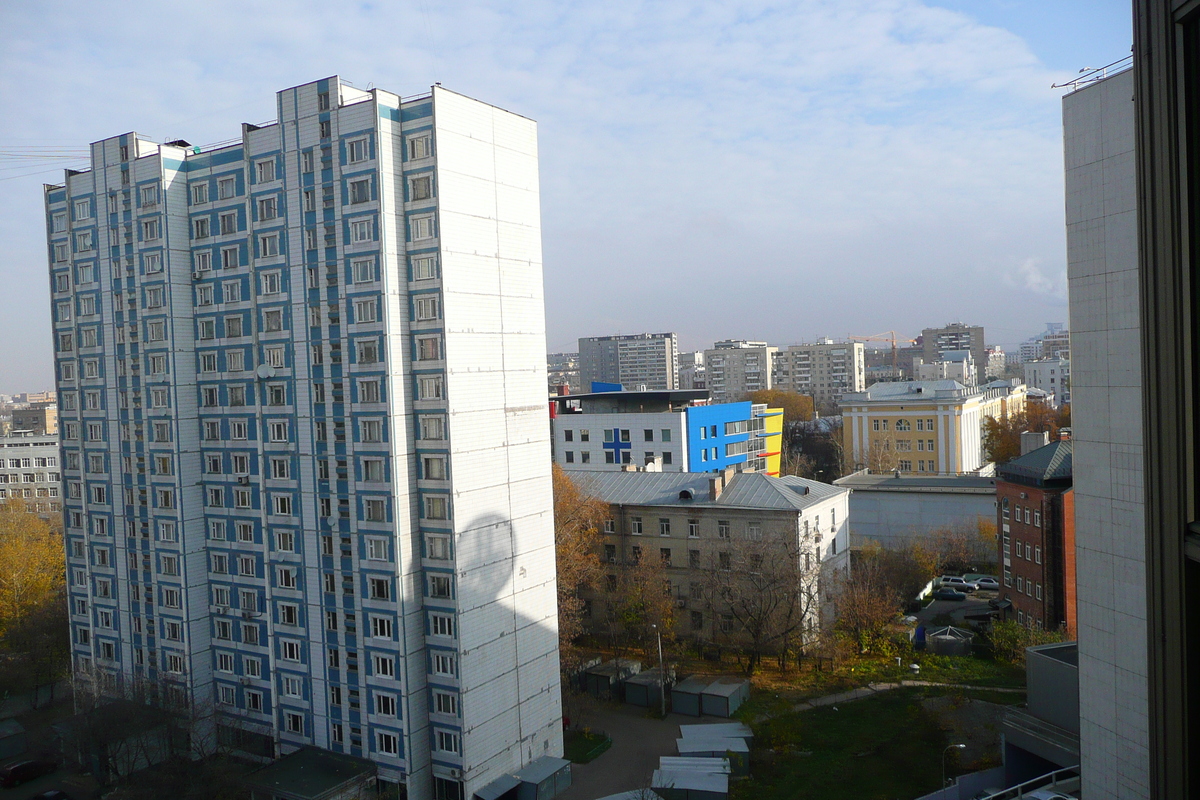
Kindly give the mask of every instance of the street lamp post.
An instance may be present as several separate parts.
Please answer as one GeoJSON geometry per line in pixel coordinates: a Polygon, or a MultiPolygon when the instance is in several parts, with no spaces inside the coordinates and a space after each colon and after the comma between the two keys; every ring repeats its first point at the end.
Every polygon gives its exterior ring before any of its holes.
{"type": "Polygon", "coordinates": [[[953,749],[965,749],[966,745],[961,743],[957,744],[952,744],[946,747],[943,752],[942,763],[942,786],[943,790],[947,786],[946,771],[946,756],[949,751],[953,749]]]}
{"type": "Polygon", "coordinates": [[[660,700],[661,714],[665,719],[665,675],[663,661],[662,650],[661,633],[656,624],[652,624],[652,628],[655,629],[657,637],[658,655],[660,678],[660,700]]]}

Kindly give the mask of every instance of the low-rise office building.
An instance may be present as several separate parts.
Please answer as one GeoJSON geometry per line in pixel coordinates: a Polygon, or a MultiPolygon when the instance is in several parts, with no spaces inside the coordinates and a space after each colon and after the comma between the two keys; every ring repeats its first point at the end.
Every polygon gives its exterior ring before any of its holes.
{"type": "Polygon", "coordinates": [[[980,387],[969,387],[952,380],[876,383],[863,392],[846,395],[840,404],[844,419],[843,432],[845,452],[856,469],[867,468],[875,472],[896,471],[903,473],[954,475],[979,473],[988,467],[982,445],[982,426],[986,417],[1001,418],[1025,409],[1025,386],[1018,381],[995,381],[980,387]]]}
{"type": "Polygon", "coordinates": [[[1072,441],[1062,439],[1029,452],[996,468],[997,527],[1000,532],[999,555],[1003,572],[1002,596],[1012,604],[1011,614],[1017,621],[1032,627],[1075,630],[1076,584],[1072,441]]]}
{"type": "Polygon", "coordinates": [[[0,503],[11,502],[23,502],[27,510],[47,517],[58,514],[61,510],[61,472],[59,462],[59,442],[57,434],[38,434],[24,433],[0,437],[0,503]]]}
{"type": "Polygon", "coordinates": [[[12,410],[11,429],[13,433],[25,433],[58,435],[58,410],[55,404],[40,404],[32,407],[12,410]]]}
{"type": "MultiPolygon", "coordinates": [[[[728,610],[715,600],[708,582],[713,568],[736,569],[746,551],[758,549],[793,559],[798,578],[815,597],[805,608],[804,630],[813,629],[821,612],[819,595],[821,577],[849,569],[849,489],[792,476],[778,477],[730,469],[717,474],[624,472],[577,473],[572,476],[583,491],[611,505],[611,516],[605,523],[602,558],[609,568],[609,582],[616,585],[619,570],[637,563],[642,558],[656,556],[662,560],[678,610],[676,634],[704,641],[737,642],[742,635],[728,610]]],[[[590,617],[594,630],[606,623],[607,611],[602,591],[591,596],[590,617]]]]}
{"type": "Polygon", "coordinates": [[[635,468],[672,472],[714,472],[730,467],[778,474],[782,443],[782,411],[748,402],[707,404],[707,392],[700,390],[666,392],[597,392],[580,395],[563,395],[551,397],[553,461],[568,470],[599,470],[618,471],[635,468]]]}

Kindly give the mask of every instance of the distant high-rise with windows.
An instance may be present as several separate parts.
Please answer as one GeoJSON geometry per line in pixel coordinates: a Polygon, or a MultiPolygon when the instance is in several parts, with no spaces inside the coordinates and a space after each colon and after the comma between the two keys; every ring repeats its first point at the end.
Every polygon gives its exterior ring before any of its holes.
{"type": "Polygon", "coordinates": [[[591,391],[592,382],[619,384],[628,390],[670,391],[677,388],[678,339],[675,333],[640,334],[579,338],[579,367],[583,392],[591,391]]]}
{"type": "Polygon", "coordinates": [[[930,328],[922,330],[923,359],[926,364],[942,360],[945,354],[952,351],[969,350],[975,365],[979,367],[988,363],[985,341],[985,332],[983,326],[970,326],[960,322],[952,322],[941,328],[930,328]]]}
{"type": "Polygon", "coordinates": [[[379,89],[361,91],[334,77],[277,93],[278,122],[243,126],[237,141],[205,149],[178,140],[158,145],[130,132],[91,145],[91,168],[45,190],[61,426],[72,650],[76,670],[111,690],[148,680],[175,702],[212,704],[224,742],[266,758],[310,745],[372,759],[385,782],[406,784],[409,797],[462,798],[562,746],[535,122],[441,88],[407,100],[379,89]]]}

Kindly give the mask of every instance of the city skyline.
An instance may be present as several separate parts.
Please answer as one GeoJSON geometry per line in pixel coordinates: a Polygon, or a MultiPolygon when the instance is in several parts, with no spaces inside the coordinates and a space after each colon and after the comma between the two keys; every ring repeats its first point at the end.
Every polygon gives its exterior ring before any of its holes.
{"type": "Polygon", "coordinates": [[[6,75],[0,94],[16,109],[3,142],[28,158],[6,158],[0,232],[7,246],[0,276],[9,290],[0,301],[0,335],[29,342],[0,354],[0,391],[50,386],[48,288],[38,267],[45,258],[45,238],[37,213],[41,184],[60,182],[66,161],[46,158],[133,128],[160,142],[179,137],[205,145],[228,135],[212,116],[262,122],[275,115],[261,97],[322,71],[417,93],[433,82],[525,112],[541,122],[549,351],[565,351],[578,337],[658,330],[678,330],[682,350],[700,349],[722,338],[754,338],[782,344],[896,328],[910,335],[953,318],[985,326],[994,342],[1017,342],[1066,317],[1058,91],[1049,85],[1128,54],[1128,11],[1112,2],[1084,17],[1027,3],[858,3],[838,10],[817,2],[774,12],[748,7],[694,10],[670,3],[638,15],[621,6],[581,13],[576,21],[537,7],[502,16],[473,3],[417,9],[401,40],[384,46],[350,47],[352,41],[394,29],[388,13],[368,4],[347,12],[330,26],[309,25],[304,14],[278,32],[259,9],[241,34],[216,27],[219,13],[172,37],[155,37],[152,15],[113,16],[76,4],[48,19],[16,6],[3,9],[6,75]],[[581,305],[574,289],[589,275],[604,274],[612,301],[581,305]],[[128,76],[145,58],[169,66],[130,94],[128,76]],[[94,39],[108,42],[105,53],[138,52],[136,63],[113,59],[86,45],[94,39]],[[319,53],[301,76],[285,53],[319,53]],[[760,315],[764,295],[794,314],[760,315]],[[744,189],[730,194],[713,175],[733,176],[744,189]],[[516,43],[502,50],[477,46],[490,40],[516,43]],[[32,84],[42,93],[36,105],[23,97],[32,84]],[[906,305],[893,302],[897,285],[905,285],[906,305]],[[639,159],[613,158],[627,149],[639,159]]]}

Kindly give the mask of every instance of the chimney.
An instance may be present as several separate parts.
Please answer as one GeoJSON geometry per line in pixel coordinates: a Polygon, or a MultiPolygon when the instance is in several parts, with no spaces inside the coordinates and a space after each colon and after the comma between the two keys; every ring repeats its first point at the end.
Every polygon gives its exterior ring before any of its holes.
{"type": "Polygon", "coordinates": [[[711,502],[715,502],[719,497],[724,487],[724,480],[722,475],[718,474],[709,478],[709,497],[711,502]]]}
{"type": "Polygon", "coordinates": [[[1020,434],[1021,452],[1022,456],[1049,444],[1049,432],[1033,432],[1025,431],[1020,434]]]}

